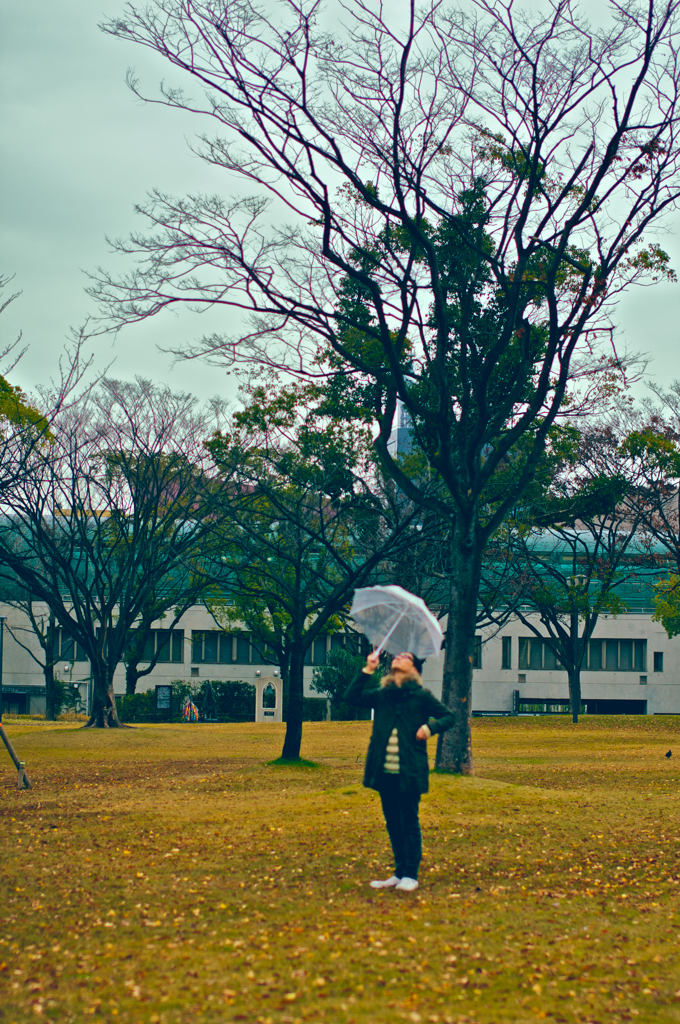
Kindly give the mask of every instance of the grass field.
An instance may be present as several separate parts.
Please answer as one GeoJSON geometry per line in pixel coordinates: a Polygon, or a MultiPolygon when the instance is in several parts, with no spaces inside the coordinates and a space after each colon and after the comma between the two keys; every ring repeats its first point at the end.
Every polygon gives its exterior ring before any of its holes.
{"type": "Polygon", "coordinates": [[[680,719],[601,717],[572,726],[565,718],[475,720],[476,777],[434,775],[422,808],[425,853],[417,893],[372,892],[367,881],[392,872],[377,795],[361,788],[361,777],[370,723],[306,724],[302,755],[318,763],[314,769],[268,766],[280,751],[283,727],[272,725],[168,725],[95,733],[68,725],[6,724],[36,788],[18,793],[9,757],[0,761],[3,836],[0,929],[0,1022],[105,1020],[133,1024],[207,1024],[236,1021],[264,1024],[383,1024],[399,1021],[468,1024],[547,1021],[601,1024],[680,1021],[680,821],[680,719]]]}

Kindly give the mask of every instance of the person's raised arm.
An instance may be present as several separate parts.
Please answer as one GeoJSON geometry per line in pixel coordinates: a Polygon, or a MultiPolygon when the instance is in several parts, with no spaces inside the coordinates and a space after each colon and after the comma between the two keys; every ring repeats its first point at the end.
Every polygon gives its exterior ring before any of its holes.
{"type": "Polygon", "coordinates": [[[380,656],[378,652],[374,651],[367,656],[366,663],[362,670],[363,673],[371,675],[375,672],[379,664],[380,656]]]}
{"type": "Polygon", "coordinates": [[[362,669],[358,676],[349,686],[345,694],[345,702],[352,705],[362,707],[373,707],[375,703],[375,697],[379,690],[373,688],[364,693],[364,687],[367,681],[367,676],[372,676],[379,664],[380,654],[374,651],[367,657],[365,666],[362,669]]]}

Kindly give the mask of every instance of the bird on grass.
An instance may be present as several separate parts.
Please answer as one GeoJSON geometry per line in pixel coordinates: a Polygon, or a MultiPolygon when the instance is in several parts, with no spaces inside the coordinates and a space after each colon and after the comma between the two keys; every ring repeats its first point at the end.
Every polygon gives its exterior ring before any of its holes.
{"type": "Polygon", "coordinates": [[[670,758],[672,755],[672,750],[669,750],[665,755],[666,758],[670,758]]]}

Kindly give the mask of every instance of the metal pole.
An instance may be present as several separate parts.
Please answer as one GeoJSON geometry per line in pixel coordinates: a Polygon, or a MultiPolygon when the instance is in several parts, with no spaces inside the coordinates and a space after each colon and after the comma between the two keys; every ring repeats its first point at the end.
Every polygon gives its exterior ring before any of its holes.
{"type": "Polygon", "coordinates": [[[0,615],[0,725],[2,724],[3,696],[2,677],[3,657],[4,624],[7,616],[0,615]]]}
{"type": "Polygon", "coordinates": [[[32,788],[31,784],[25,771],[25,763],[20,761],[10,741],[5,732],[2,722],[3,694],[2,685],[2,672],[4,625],[7,616],[0,616],[0,737],[8,751],[18,771],[17,788],[22,789],[28,789],[32,788]]]}

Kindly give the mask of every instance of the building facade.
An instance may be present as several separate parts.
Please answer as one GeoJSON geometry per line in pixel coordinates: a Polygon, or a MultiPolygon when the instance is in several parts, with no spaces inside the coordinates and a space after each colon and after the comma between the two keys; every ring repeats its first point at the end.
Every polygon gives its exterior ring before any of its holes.
{"type": "MultiPolygon", "coordinates": [[[[140,668],[145,669],[156,652],[160,655],[152,672],[138,679],[137,693],[180,680],[184,682],[207,680],[219,682],[238,681],[255,685],[263,677],[279,678],[279,667],[264,659],[247,632],[224,633],[215,626],[214,620],[204,606],[196,605],[187,612],[172,631],[165,630],[161,621],[151,632],[140,668]]],[[[43,714],[45,710],[45,684],[41,666],[44,661],[43,652],[26,616],[11,606],[0,603],[0,614],[5,615],[3,663],[3,710],[11,714],[43,714]]],[[[79,688],[81,710],[87,712],[91,695],[89,662],[83,650],[59,629],[56,644],[55,678],[79,688]]],[[[345,636],[338,635],[316,639],[307,653],[304,672],[306,696],[320,697],[311,687],[314,667],[325,664],[327,654],[332,648],[345,642],[345,636]]],[[[125,694],[125,665],[119,664],[114,677],[114,690],[117,695],[125,694]]],[[[40,606],[36,606],[36,613],[40,614],[40,606]]]]}
{"type": "MultiPolygon", "coordinates": [[[[680,714],[680,637],[669,639],[660,624],[652,621],[650,613],[641,611],[617,616],[600,616],[582,674],[583,701],[586,713],[680,714]]],[[[551,651],[516,618],[499,631],[482,631],[478,636],[473,674],[473,713],[504,713],[540,710],[565,710],[568,697],[567,673],[556,663],[551,651]]],[[[159,662],[151,673],[138,679],[138,693],[174,681],[240,681],[256,684],[262,677],[279,677],[279,668],[261,656],[247,633],[226,634],[217,629],[205,607],[196,606],[187,612],[171,635],[158,623],[147,644],[148,657],[160,650],[159,662]]],[[[0,606],[0,612],[8,617],[4,635],[3,678],[3,710],[17,714],[44,714],[45,704],[44,678],[40,666],[43,654],[26,618],[10,606],[0,606]]],[[[89,663],[83,653],[66,634],[59,634],[55,675],[65,682],[78,685],[83,711],[89,706],[89,663]]],[[[346,640],[342,634],[317,639],[308,653],[305,669],[305,696],[319,697],[310,687],[314,667],[324,664],[329,651],[346,640]]],[[[437,696],[441,696],[443,655],[425,662],[424,682],[437,696]]],[[[113,682],[117,695],[125,693],[125,668],[119,665],[113,682]]]]}

